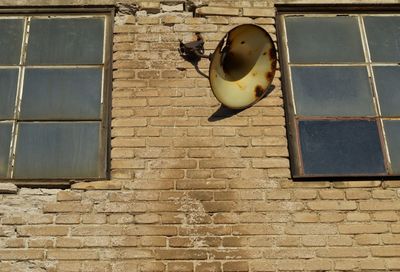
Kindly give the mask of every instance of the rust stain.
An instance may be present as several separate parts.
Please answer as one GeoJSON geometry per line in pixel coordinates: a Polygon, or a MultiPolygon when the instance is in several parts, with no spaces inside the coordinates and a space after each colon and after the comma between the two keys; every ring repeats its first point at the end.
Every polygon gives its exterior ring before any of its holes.
{"type": "Polygon", "coordinates": [[[274,68],[273,70],[268,72],[267,74],[266,72],[266,78],[268,82],[272,81],[272,80],[274,76],[274,68]]]}
{"type": "Polygon", "coordinates": [[[258,99],[259,98],[263,95],[264,92],[264,89],[261,87],[263,86],[257,85],[255,89],[255,95],[258,99]]]}
{"type": "Polygon", "coordinates": [[[273,47],[271,48],[270,48],[269,52],[269,56],[271,60],[275,60],[276,58],[276,53],[273,47]]]}
{"type": "Polygon", "coordinates": [[[244,90],[244,88],[241,84],[237,83],[237,84],[240,89],[240,90],[244,90]]]}

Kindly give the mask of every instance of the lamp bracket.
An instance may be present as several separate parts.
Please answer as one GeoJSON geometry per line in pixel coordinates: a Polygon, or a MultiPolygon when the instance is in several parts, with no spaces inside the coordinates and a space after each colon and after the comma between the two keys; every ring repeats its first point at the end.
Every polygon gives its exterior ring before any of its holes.
{"type": "Polygon", "coordinates": [[[196,33],[195,34],[197,39],[196,40],[191,42],[185,43],[181,40],[180,41],[179,49],[178,49],[181,56],[186,60],[192,62],[190,63],[195,63],[199,62],[201,58],[206,58],[210,60],[211,60],[213,54],[207,55],[204,54],[204,41],[200,33],[198,32],[196,33]]]}

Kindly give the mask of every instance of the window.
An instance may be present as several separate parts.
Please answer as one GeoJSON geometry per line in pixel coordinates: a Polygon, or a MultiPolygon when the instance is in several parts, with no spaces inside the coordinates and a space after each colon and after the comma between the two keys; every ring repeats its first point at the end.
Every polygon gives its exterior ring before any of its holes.
{"type": "Polygon", "coordinates": [[[0,180],[92,179],[105,178],[106,172],[108,95],[110,66],[110,12],[104,13],[81,14],[71,13],[56,14],[52,13],[19,15],[15,14],[0,15],[0,180]]]}
{"type": "Polygon", "coordinates": [[[278,17],[280,35],[279,39],[284,85],[284,90],[290,146],[291,164],[293,177],[313,177],[398,176],[400,172],[400,30],[400,14],[355,12],[328,14],[325,9],[325,13],[312,11],[303,13],[281,12],[278,17]]]}

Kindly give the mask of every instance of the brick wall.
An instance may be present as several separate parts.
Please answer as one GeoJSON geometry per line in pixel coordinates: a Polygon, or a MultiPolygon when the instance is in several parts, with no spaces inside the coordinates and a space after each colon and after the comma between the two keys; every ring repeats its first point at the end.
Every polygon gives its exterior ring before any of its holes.
{"type": "MultiPolygon", "coordinates": [[[[279,70],[273,82],[274,89],[267,97],[252,107],[236,114],[222,109],[210,90],[208,81],[189,63],[184,61],[177,52],[178,40],[192,41],[194,32],[201,31],[206,42],[207,53],[211,53],[225,33],[238,24],[253,23],[264,27],[276,41],[273,1],[212,0],[195,2],[209,5],[197,9],[195,13],[184,10],[183,1],[143,1],[134,6],[120,5],[115,17],[113,59],[111,180],[75,184],[68,190],[17,188],[11,185],[0,185],[0,271],[20,272],[65,271],[105,272],[146,271],[211,271],[307,271],[400,270],[400,181],[292,182],[290,175],[282,95],[279,70]],[[129,10],[139,7],[139,11],[131,15],[129,10]]],[[[209,61],[201,61],[198,69],[207,74],[209,61]]]]}

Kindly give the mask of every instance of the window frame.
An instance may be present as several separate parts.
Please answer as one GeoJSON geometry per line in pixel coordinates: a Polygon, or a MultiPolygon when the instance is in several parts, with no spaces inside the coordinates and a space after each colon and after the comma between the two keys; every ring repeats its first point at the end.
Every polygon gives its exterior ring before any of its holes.
{"type": "MultiPolygon", "coordinates": [[[[367,5],[363,4],[309,4],[305,5],[299,4],[277,4],[276,22],[278,51],[280,58],[282,92],[283,94],[289,153],[291,175],[294,180],[334,180],[385,179],[400,179],[400,174],[391,174],[387,169],[385,174],[347,174],[343,175],[333,174],[304,174],[304,168],[302,165],[300,139],[295,110],[294,101],[293,84],[290,70],[289,59],[289,50],[287,42],[287,35],[285,25],[285,16],[308,15],[317,14],[323,16],[342,15],[357,15],[361,16],[370,15],[393,15],[400,16],[400,5],[392,4],[367,5]]],[[[390,157],[387,139],[379,139],[382,144],[382,150],[385,168],[390,167],[387,161],[390,157]]],[[[382,116],[372,118],[377,121],[380,138],[383,137],[382,116]]],[[[373,61],[370,63],[365,62],[363,66],[372,68],[373,61]]],[[[363,35],[365,34],[361,33],[362,43],[368,42],[363,35]]],[[[374,93],[377,92],[375,84],[371,91],[374,93]]],[[[359,119],[367,120],[372,119],[366,116],[359,119]]],[[[323,117],[316,117],[320,120],[327,119],[323,117]]],[[[341,120],[337,117],[333,117],[332,120],[341,120]]],[[[325,66],[332,67],[328,62],[325,66]]],[[[363,45],[363,52],[365,55],[365,49],[363,45]]],[[[374,101],[374,106],[379,102],[374,101]]],[[[353,118],[350,120],[355,120],[358,118],[353,118]]]]}
{"type": "MultiPolygon", "coordinates": [[[[37,17],[46,16],[50,16],[66,18],[71,17],[103,17],[104,21],[103,48],[102,79],[100,118],[99,123],[100,127],[99,140],[99,154],[97,163],[99,167],[99,176],[92,178],[36,178],[28,179],[0,178],[0,183],[5,182],[10,182],[20,186],[43,187],[63,187],[68,186],[76,181],[87,181],[109,179],[110,161],[109,163],[111,143],[110,137],[111,133],[111,101],[112,79],[112,63],[113,25],[115,6],[94,6],[82,8],[83,7],[66,6],[64,7],[42,7],[38,8],[32,7],[0,8],[0,16],[9,17],[17,17],[26,18],[30,16],[37,17]]],[[[51,66],[59,67],[64,65],[47,64],[46,67],[51,68],[51,66]]],[[[26,64],[14,66],[19,69],[26,64]]],[[[19,92],[17,89],[17,96],[19,92]]]]}

